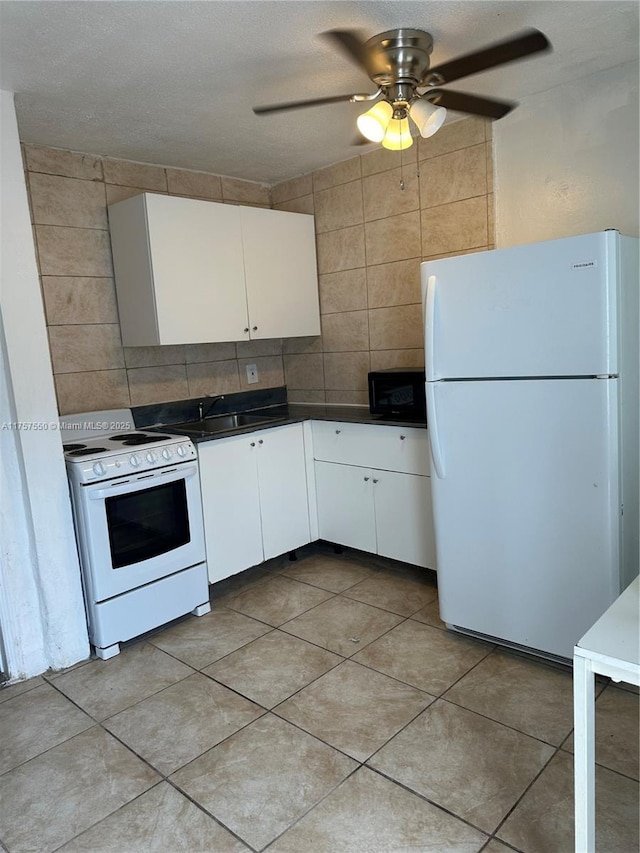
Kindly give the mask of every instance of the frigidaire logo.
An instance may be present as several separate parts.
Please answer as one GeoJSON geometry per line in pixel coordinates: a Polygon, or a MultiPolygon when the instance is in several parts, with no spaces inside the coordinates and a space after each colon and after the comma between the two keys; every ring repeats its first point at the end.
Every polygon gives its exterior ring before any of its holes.
{"type": "Polygon", "coordinates": [[[575,270],[580,269],[593,268],[597,266],[597,262],[593,260],[590,261],[574,263],[571,268],[575,270]]]}

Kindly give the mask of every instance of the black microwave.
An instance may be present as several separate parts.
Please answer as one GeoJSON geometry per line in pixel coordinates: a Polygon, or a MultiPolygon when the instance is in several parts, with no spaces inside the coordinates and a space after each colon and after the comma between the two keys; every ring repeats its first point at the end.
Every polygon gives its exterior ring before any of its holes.
{"type": "Polygon", "coordinates": [[[392,368],[384,370],[369,372],[368,376],[369,406],[371,414],[413,420],[424,420],[426,416],[425,389],[425,368],[392,368]]]}

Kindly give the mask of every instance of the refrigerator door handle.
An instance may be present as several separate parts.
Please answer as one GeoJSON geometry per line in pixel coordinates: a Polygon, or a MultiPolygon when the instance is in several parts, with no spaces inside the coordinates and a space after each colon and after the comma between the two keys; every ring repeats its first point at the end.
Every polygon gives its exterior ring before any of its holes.
{"type": "Polygon", "coordinates": [[[432,382],[426,382],[426,397],[427,419],[431,456],[433,463],[434,472],[439,479],[445,479],[445,468],[443,455],[439,435],[435,399],[436,392],[435,387],[436,383],[432,382]]]}
{"type": "Polygon", "coordinates": [[[436,275],[429,275],[427,281],[427,287],[425,301],[425,315],[424,319],[425,339],[425,353],[426,375],[427,380],[431,380],[436,379],[434,357],[435,359],[435,343],[434,339],[435,331],[436,286],[436,275]]]}

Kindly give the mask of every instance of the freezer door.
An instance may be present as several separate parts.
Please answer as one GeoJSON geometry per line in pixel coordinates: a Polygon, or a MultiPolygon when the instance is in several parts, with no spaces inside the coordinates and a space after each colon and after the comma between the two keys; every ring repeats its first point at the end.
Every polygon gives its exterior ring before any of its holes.
{"type": "Polygon", "coordinates": [[[430,406],[435,409],[440,456],[440,476],[432,476],[440,609],[444,622],[561,657],[571,657],[573,646],[619,593],[619,516],[616,412],[618,380],[568,379],[550,380],[434,382],[430,406]]]}
{"type": "Polygon", "coordinates": [[[425,351],[427,379],[554,376],[592,376],[617,373],[617,257],[620,239],[617,232],[611,231],[422,263],[421,267],[425,320],[425,351]]]}

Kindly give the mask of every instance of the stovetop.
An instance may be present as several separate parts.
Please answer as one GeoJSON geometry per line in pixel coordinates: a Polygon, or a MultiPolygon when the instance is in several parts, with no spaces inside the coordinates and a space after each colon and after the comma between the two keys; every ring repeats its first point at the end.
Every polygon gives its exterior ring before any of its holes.
{"type": "Polygon", "coordinates": [[[69,441],[65,441],[63,448],[68,471],[74,480],[84,483],[95,482],[133,474],[195,459],[196,455],[195,449],[189,438],[168,433],[161,433],[132,430],[128,431],[69,441]]]}

